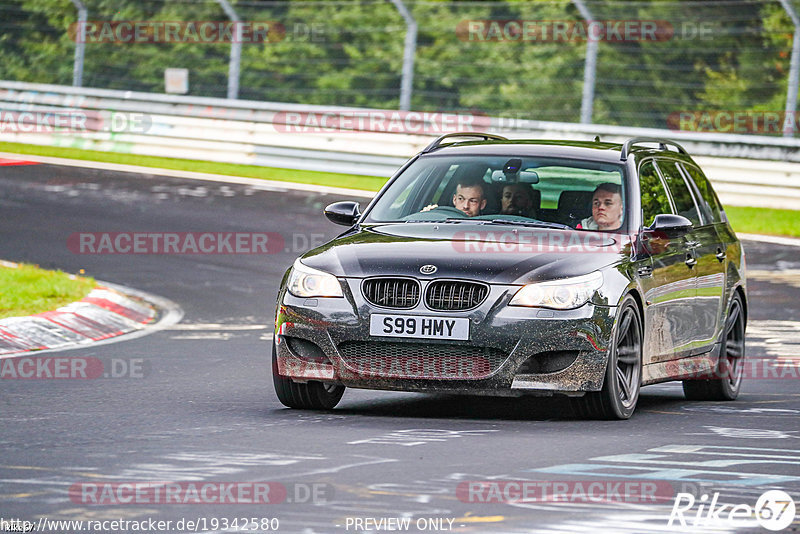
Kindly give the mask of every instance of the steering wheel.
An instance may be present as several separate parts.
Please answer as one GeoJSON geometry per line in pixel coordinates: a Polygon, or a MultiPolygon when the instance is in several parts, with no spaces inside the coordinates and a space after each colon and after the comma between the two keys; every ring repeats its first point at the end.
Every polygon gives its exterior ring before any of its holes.
{"type": "Polygon", "coordinates": [[[438,206],[426,211],[413,213],[401,218],[405,221],[441,221],[450,218],[467,218],[466,214],[452,206],[438,206]]]}
{"type": "Polygon", "coordinates": [[[437,206],[437,207],[422,213],[426,213],[435,212],[440,213],[444,215],[453,216],[460,218],[467,218],[468,216],[462,211],[454,207],[450,206],[437,206]]]}

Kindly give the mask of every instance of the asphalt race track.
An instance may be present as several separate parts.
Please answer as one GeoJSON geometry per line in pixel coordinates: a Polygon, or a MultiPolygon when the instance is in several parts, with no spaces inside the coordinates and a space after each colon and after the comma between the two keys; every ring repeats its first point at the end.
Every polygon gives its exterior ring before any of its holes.
{"type": "MultiPolygon", "coordinates": [[[[275,298],[282,275],[299,253],[336,235],[342,229],[326,221],[321,210],[338,196],[48,165],[0,167],[0,258],[87,274],[165,297],[179,304],[185,314],[182,323],[137,339],[47,355],[98,358],[109,364],[144,370],[106,379],[0,379],[0,515],[7,520],[172,520],[170,531],[233,531],[331,533],[406,529],[392,518],[409,519],[407,531],[516,533],[677,532],[679,524],[667,525],[678,492],[695,494],[698,503],[684,513],[688,532],[768,532],[754,522],[704,524],[709,503],[753,506],[767,489],[783,489],[800,502],[800,248],[745,241],[749,278],[748,358],[794,370],[787,377],[752,376],[736,402],[688,402],[677,383],[644,388],[636,415],[625,423],[576,420],[564,399],[500,399],[348,390],[338,408],[330,413],[292,411],[281,406],[274,395],[269,364],[275,298]],[[283,238],[283,248],[272,254],[79,254],[67,248],[68,236],[80,232],[275,232],[283,238]],[[83,490],[108,483],[164,483],[269,483],[273,497],[285,488],[289,494],[268,504],[203,502],[129,502],[107,495],[96,505],[83,490]],[[504,498],[512,480],[564,484],[570,497],[565,500],[504,498]],[[658,487],[659,502],[641,502],[625,491],[614,495],[613,482],[648,482],[658,487]],[[612,488],[603,500],[587,501],[577,490],[593,482],[612,488]],[[473,493],[464,490],[473,481],[494,482],[473,493]],[[259,520],[243,530],[244,518],[259,520]]],[[[800,518],[783,531],[800,531],[800,518]]],[[[74,532],[75,528],[50,528],[52,532],[74,532]]]]}

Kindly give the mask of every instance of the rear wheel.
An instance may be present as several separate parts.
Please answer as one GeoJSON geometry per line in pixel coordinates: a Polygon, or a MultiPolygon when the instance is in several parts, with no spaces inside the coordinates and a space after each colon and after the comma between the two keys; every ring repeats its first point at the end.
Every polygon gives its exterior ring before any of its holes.
{"type": "Polygon", "coordinates": [[[737,398],[741,388],[743,374],[745,353],[745,319],[741,298],[737,292],[733,298],[727,315],[723,332],[719,358],[713,379],[703,380],[683,380],[683,388],[686,398],[692,400],[733,400],[737,398]]]}
{"type": "Polygon", "coordinates": [[[276,394],[281,403],[287,407],[299,409],[329,410],[334,408],[342,397],[345,390],[344,386],[312,381],[304,383],[297,383],[289,378],[279,375],[278,370],[276,348],[273,341],[272,362],[273,381],[276,394]]]}
{"type": "Polygon", "coordinates": [[[642,368],[642,322],[636,301],[630,295],[625,297],[621,305],[610,348],[604,383],[601,391],[587,393],[582,397],[572,399],[573,406],[579,416],[606,419],[629,419],[636,407],[641,386],[642,368]]]}

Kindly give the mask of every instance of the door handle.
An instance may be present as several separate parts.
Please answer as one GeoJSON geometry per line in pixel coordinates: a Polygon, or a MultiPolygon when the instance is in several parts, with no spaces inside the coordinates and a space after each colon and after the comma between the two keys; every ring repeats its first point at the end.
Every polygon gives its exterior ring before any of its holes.
{"type": "Polygon", "coordinates": [[[718,248],[716,253],[716,257],[720,263],[721,262],[725,260],[724,259],[726,258],[726,253],[720,248],[718,248]]]}
{"type": "Polygon", "coordinates": [[[688,267],[693,268],[697,263],[698,262],[696,258],[691,254],[687,254],[686,257],[685,263],[688,267]]]}

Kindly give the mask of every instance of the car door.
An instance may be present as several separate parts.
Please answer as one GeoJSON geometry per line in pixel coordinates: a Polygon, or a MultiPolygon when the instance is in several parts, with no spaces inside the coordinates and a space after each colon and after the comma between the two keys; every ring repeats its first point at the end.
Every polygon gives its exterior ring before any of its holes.
{"type": "Polygon", "coordinates": [[[717,256],[720,245],[719,239],[713,224],[713,220],[704,203],[697,200],[696,194],[676,161],[665,159],[657,159],[657,166],[661,171],[670,194],[677,214],[684,216],[692,222],[693,228],[686,236],[687,257],[686,264],[693,271],[695,283],[695,294],[691,301],[687,301],[693,321],[688,326],[691,331],[691,342],[686,348],[692,355],[706,352],[712,348],[716,337],[724,284],[724,274],[717,256]]]}
{"type": "MultiPolygon", "coordinates": [[[[648,364],[681,358],[681,352],[692,342],[691,325],[693,318],[690,303],[695,291],[694,271],[686,263],[688,250],[685,237],[672,238],[644,231],[642,244],[650,259],[638,265],[637,272],[645,300],[644,306],[645,318],[643,363],[648,364]]],[[[670,197],[653,160],[646,160],[639,166],[639,179],[642,213],[642,226],[647,227],[651,226],[656,215],[675,213],[670,197]]]]}
{"type": "MultiPolygon", "coordinates": [[[[719,300],[717,307],[715,318],[707,317],[709,323],[708,328],[711,332],[712,341],[716,341],[723,326],[723,318],[727,306],[725,291],[728,282],[727,277],[728,264],[732,258],[728,256],[728,248],[737,241],[725,223],[722,207],[708,180],[700,169],[693,165],[683,162],[677,165],[683,173],[695,196],[701,215],[705,222],[713,228],[715,242],[711,248],[714,256],[714,261],[707,257],[707,272],[702,273],[698,269],[698,299],[709,299],[709,288],[713,288],[713,297],[719,300]]],[[[714,311],[715,307],[712,302],[708,301],[707,310],[709,314],[714,311]]],[[[730,255],[736,257],[735,251],[730,255]]]]}

